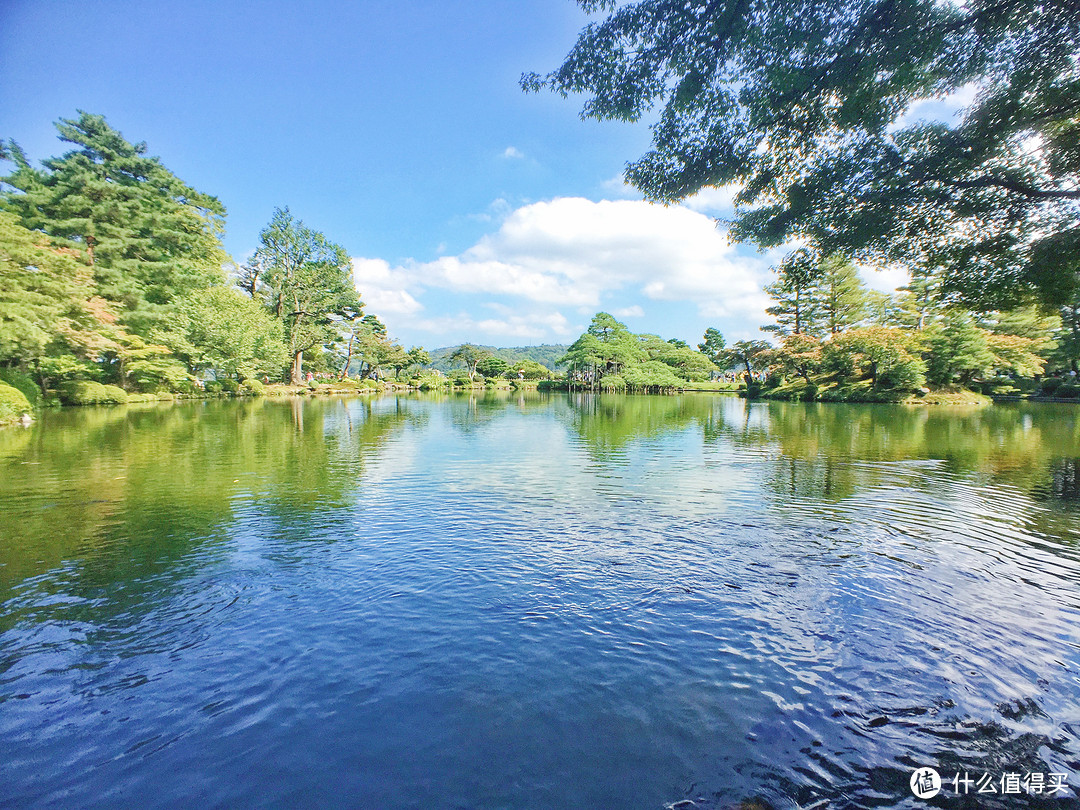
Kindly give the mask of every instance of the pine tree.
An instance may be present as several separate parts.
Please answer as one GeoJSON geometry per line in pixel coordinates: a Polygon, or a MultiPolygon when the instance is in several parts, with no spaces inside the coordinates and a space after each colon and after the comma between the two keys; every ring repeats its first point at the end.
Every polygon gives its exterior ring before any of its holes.
{"type": "Polygon", "coordinates": [[[146,333],[173,301],[191,291],[223,280],[222,265],[228,258],[220,242],[226,210],[216,198],[197,191],[180,180],[155,157],[148,156],[146,143],[131,144],[101,116],[80,111],[79,119],[63,119],[56,124],[62,141],[77,147],[60,157],[44,160],[42,169],[34,169],[15,143],[8,144],[3,153],[15,162],[15,171],[1,180],[6,187],[1,207],[16,214],[25,227],[80,244],[92,269],[99,296],[121,305],[121,320],[134,330],[146,333]]]}
{"type": "Polygon", "coordinates": [[[866,286],[862,281],[854,264],[840,256],[834,256],[823,261],[820,266],[820,275],[817,281],[817,288],[824,328],[831,334],[837,334],[858,324],[866,318],[868,298],[866,286]]]}
{"type": "Polygon", "coordinates": [[[258,268],[258,274],[252,284],[274,315],[282,321],[291,363],[291,380],[294,385],[302,382],[304,354],[316,347],[334,343],[338,339],[337,326],[342,318],[353,317],[363,308],[351,277],[351,261],[345,248],[328,240],[323,234],[308,228],[287,209],[275,209],[271,223],[260,234],[260,246],[249,266],[258,268]]]}
{"type": "Polygon", "coordinates": [[[819,335],[823,333],[821,292],[819,286],[821,268],[808,251],[800,249],[783,261],[777,269],[777,280],[763,289],[778,303],[766,309],[767,313],[775,318],[777,323],[761,327],[763,331],[775,332],[782,337],[793,334],[819,335]]]}

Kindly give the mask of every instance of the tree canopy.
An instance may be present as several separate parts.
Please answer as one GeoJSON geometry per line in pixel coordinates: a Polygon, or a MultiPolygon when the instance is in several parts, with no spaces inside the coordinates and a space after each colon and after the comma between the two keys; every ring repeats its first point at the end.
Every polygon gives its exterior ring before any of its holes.
{"type": "Polygon", "coordinates": [[[363,309],[351,277],[351,261],[345,248],[328,240],[325,235],[306,226],[286,209],[275,209],[271,222],[260,234],[260,245],[253,257],[245,266],[243,278],[245,288],[262,297],[269,309],[284,325],[285,340],[291,360],[291,380],[296,385],[302,381],[304,353],[334,341],[339,337],[335,327],[341,318],[354,317],[363,309]]]}
{"type": "Polygon", "coordinates": [[[143,334],[167,312],[170,303],[195,289],[224,281],[222,267],[228,258],[219,241],[224,229],[225,208],[215,197],[196,191],[167,169],[158,158],[149,156],[146,143],[130,143],[102,117],[81,111],[77,119],[62,119],[56,124],[61,140],[76,147],[60,157],[44,160],[40,169],[32,167],[18,144],[0,141],[0,157],[14,161],[15,171],[0,180],[6,191],[0,202],[3,208],[17,215],[24,226],[76,244],[84,251],[100,296],[119,305],[121,321],[143,334]]]}
{"type": "Polygon", "coordinates": [[[561,67],[545,76],[525,74],[524,89],[588,94],[582,116],[634,121],[656,110],[651,150],[627,166],[626,178],[650,199],[670,203],[712,186],[738,185],[732,235],[769,248],[802,238],[824,255],[839,254],[862,261],[941,266],[944,293],[973,307],[1000,308],[1032,294],[1059,305],[1068,299],[1080,261],[1080,5],[1073,0],[971,0],[965,3],[907,0],[577,0],[588,13],[609,12],[607,19],[587,25],[561,67]],[[918,101],[950,96],[972,99],[956,124],[927,123],[908,113],[918,101]]]}

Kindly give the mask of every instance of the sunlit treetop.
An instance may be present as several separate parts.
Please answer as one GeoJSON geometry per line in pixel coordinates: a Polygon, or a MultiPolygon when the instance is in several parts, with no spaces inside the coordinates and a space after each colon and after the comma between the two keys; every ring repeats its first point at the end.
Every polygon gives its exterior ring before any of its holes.
{"type": "Polygon", "coordinates": [[[1063,301],[1072,287],[1080,248],[1077,202],[1080,198],[1080,4],[1072,0],[973,0],[961,3],[932,0],[645,0],[622,4],[601,0],[578,0],[584,10],[609,16],[586,27],[561,67],[547,75],[525,74],[524,89],[586,94],[582,116],[630,121],[652,118],[653,148],[627,166],[625,178],[652,200],[673,203],[709,186],[740,185],[731,235],[769,248],[800,237],[824,255],[839,253],[861,260],[942,266],[946,293],[975,306],[1002,305],[1034,293],[1046,301],[1063,301]],[[954,125],[906,119],[913,102],[952,95],[972,100],[954,125]]]}

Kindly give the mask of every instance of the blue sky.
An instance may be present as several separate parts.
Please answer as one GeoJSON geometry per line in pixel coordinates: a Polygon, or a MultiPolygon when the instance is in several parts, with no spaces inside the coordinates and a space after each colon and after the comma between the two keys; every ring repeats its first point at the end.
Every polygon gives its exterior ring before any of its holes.
{"type": "MultiPolygon", "coordinates": [[[[648,126],[579,120],[580,99],[523,94],[516,83],[522,71],[553,69],[569,49],[587,18],[571,0],[240,2],[193,0],[184,3],[3,0],[0,11],[0,137],[15,138],[35,161],[63,152],[52,123],[81,109],[102,114],[131,141],[147,141],[151,152],[191,186],[219,197],[228,209],[226,247],[238,261],[251,252],[274,207],[284,206],[355,256],[357,286],[368,305],[404,343],[432,348],[466,341],[498,345],[570,342],[601,308],[621,316],[632,329],[697,342],[707,326],[717,326],[731,339],[757,336],[767,302],[760,289],[777,257],[730,244],[713,219],[729,209],[730,193],[713,189],[679,207],[650,206],[619,180],[625,163],[648,148],[648,126]]],[[[896,278],[873,276],[873,286],[889,288],[896,278]]]]}

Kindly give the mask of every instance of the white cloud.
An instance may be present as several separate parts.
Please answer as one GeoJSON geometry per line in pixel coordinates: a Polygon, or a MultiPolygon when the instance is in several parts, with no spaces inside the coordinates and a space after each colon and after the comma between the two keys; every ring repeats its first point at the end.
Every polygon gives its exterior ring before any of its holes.
{"type": "Polygon", "coordinates": [[[683,201],[683,205],[695,211],[719,218],[730,218],[734,212],[734,198],[742,188],[741,184],[729,184],[721,187],[707,187],[683,201]]]}
{"type": "Polygon", "coordinates": [[[905,112],[888,128],[889,133],[908,126],[918,121],[936,121],[951,124],[955,123],[963,109],[969,107],[977,98],[980,89],[977,83],[969,83],[946,95],[939,97],[920,98],[911,102],[905,112]]]}
{"type": "Polygon", "coordinates": [[[502,154],[502,157],[506,159],[523,159],[525,156],[520,150],[513,146],[508,146],[502,154]]]}
{"type": "Polygon", "coordinates": [[[575,334],[566,318],[556,310],[536,313],[509,314],[499,318],[475,319],[465,311],[454,315],[423,319],[411,323],[412,328],[439,336],[447,336],[451,339],[459,339],[460,335],[481,335],[488,339],[537,340],[549,338],[553,335],[559,338],[569,338],[575,334]]]}
{"type": "Polygon", "coordinates": [[[610,314],[618,318],[632,318],[643,317],[645,313],[643,309],[640,305],[633,305],[627,307],[613,310],[610,314]]]}
{"type": "MultiPolygon", "coordinates": [[[[557,198],[551,201],[524,205],[507,214],[499,227],[457,256],[442,256],[427,262],[408,261],[393,267],[382,259],[353,259],[357,287],[378,314],[415,315],[423,306],[434,307],[440,290],[459,295],[513,300],[513,315],[484,320],[452,318],[456,334],[473,329],[492,334],[537,337],[565,334],[568,324],[557,308],[574,307],[596,311],[614,294],[693,304],[701,315],[762,321],[768,302],[760,287],[769,279],[766,260],[739,255],[711,217],[682,206],[663,207],[638,200],[592,201],[580,198],[557,198]],[[387,302],[391,309],[382,309],[376,302],[387,302]]],[[[449,326],[441,311],[428,318],[407,321],[410,328],[440,332],[449,326]]],[[[627,305],[620,317],[639,317],[645,313],[640,305],[627,305]]]]}
{"type": "Polygon", "coordinates": [[[858,268],[860,276],[869,288],[882,292],[891,293],[901,286],[908,285],[910,278],[907,270],[899,266],[890,266],[883,268],[860,266],[858,268]]]}

